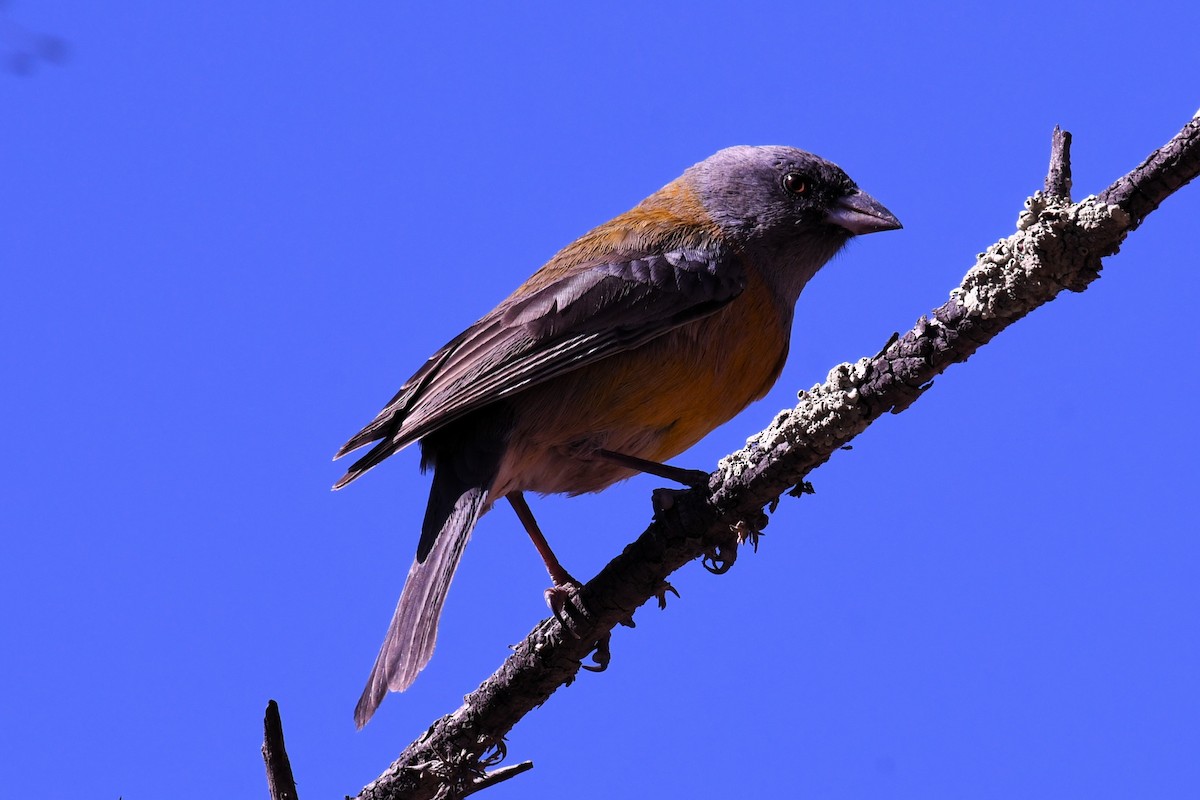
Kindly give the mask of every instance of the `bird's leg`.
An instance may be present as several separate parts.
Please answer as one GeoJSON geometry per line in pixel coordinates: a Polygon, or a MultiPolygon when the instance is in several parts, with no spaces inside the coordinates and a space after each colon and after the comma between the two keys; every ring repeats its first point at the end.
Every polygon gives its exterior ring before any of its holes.
{"type": "MultiPolygon", "coordinates": [[[[569,605],[573,592],[577,592],[581,586],[561,565],[541,531],[521,491],[513,491],[506,496],[541,556],[554,585],[545,591],[545,598],[553,614],[564,630],[576,635],[573,627],[563,613],[583,618],[587,612],[569,605]]],[[[589,671],[604,671],[610,659],[609,644],[611,634],[606,634],[595,643],[594,665],[583,665],[589,671]]]]}
{"type": "Polygon", "coordinates": [[[708,487],[710,475],[702,470],[687,469],[673,466],[625,454],[603,449],[596,449],[594,455],[622,466],[679,483],[692,488],[708,487]]]}
{"type": "Polygon", "coordinates": [[[509,501],[542,559],[553,583],[545,592],[545,599],[553,614],[565,630],[574,633],[574,629],[563,614],[565,608],[570,613],[579,614],[576,610],[567,606],[573,591],[577,591],[580,585],[562,566],[541,531],[521,491],[515,491],[505,495],[509,501]]]}
{"type": "Polygon", "coordinates": [[[578,582],[563,568],[541,531],[521,491],[513,491],[506,496],[542,559],[546,567],[555,588],[567,586],[579,586],[578,582]]]}

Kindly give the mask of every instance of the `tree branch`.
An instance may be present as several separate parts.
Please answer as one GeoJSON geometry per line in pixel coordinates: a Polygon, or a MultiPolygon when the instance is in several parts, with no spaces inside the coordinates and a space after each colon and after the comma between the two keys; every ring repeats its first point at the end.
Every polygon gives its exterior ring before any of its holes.
{"type": "Polygon", "coordinates": [[[272,800],[298,800],[295,782],[285,747],[281,720],[278,706],[274,700],[269,700],[264,719],[264,742],[262,748],[262,753],[266,767],[269,793],[272,800]]]}
{"type": "Polygon", "coordinates": [[[1014,233],[983,252],[947,301],[902,336],[895,335],[876,356],[833,368],[826,382],[800,394],[798,406],[782,412],[743,449],[721,460],[706,489],[655,492],[655,518],[649,528],[581,589],[570,605],[569,631],[556,619],[542,620],[494,675],[467,697],[459,710],[438,720],[358,796],[363,800],[407,798],[459,798],[533,766],[529,763],[491,773],[485,771],[505,756],[504,737],[525,714],[545,702],[558,687],[571,684],[589,653],[605,654],[610,631],[653,596],[664,606],[668,575],[688,562],[701,557],[712,571],[725,571],[736,560],[738,544],[754,540],[784,493],[797,494],[806,491],[805,477],[881,415],[903,411],[951,364],[964,361],[1003,329],[1067,289],[1080,292],[1099,276],[1102,258],[1116,253],[1125,236],[1165,199],[1200,173],[1200,114],[1174,138],[1097,197],[1070,204],[1069,134],[1056,132],[1046,190],[1028,198],[1014,233]]]}
{"type": "Polygon", "coordinates": [[[1071,192],[1072,182],[1070,159],[1071,134],[1056,125],[1052,135],[1051,159],[1044,185],[1044,192],[1049,195],[1069,201],[1071,192]]]}
{"type": "Polygon", "coordinates": [[[1098,197],[1103,202],[1119,206],[1131,215],[1132,223],[1129,230],[1135,229],[1164,199],[1194,178],[1200,170],[1200,110],[1173,139],[1150,155],[1135,169],[1115,182],[1098,197]]]}

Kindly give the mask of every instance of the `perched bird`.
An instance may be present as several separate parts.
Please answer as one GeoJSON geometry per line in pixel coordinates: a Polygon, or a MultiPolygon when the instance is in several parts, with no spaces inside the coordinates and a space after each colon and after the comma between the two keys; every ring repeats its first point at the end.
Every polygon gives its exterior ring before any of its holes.
{"type": "Polygon", "coordinates": [[[474,525],[499,497],[508,498],[534,540],[556,585],[571,581],[543,540],[521,492],[580,494],[599,491],[640,471],[686,480],[685,472],[661,463],[683,451],[767,392],[780,374],[788,351],[794,306],[804,285],[852,236],[900,228],[899,221],[835,165],[812,154],[784,146],[737,146],[718,151],[625,213],[592,230],[559,252],[489,313],[439,350],[413,375],[375,419],[341,448],[337,457],[376,442],[333,487],[339,489],[402,448],[420,441],[423,469],[433,468],[432,486],[416,554],[394,616],[354,716],[359,727],[367,723],[387,692],[406,689],[431,657],[444,598],[474,525]]]}

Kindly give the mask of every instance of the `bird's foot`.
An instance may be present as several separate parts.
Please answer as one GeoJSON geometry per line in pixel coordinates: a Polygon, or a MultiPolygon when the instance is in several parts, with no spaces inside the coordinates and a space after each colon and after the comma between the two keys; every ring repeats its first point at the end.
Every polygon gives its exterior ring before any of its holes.
{"type": "Polygon", "coordinates": [[[679,598],[680,594],[669,582],[664,580],[657,588],[654,595],[657,599],[660,610],[665,610],[667,603],[666,596],[668,592],[679,598]]]}
{"type": "Polygon", "coordinates": [[[582,585],[567,574],[564,580],[556,580],[555,584],[544,591],[545,599],[555,619],[559,622],[560,626],[574,637],[579,638],[575,630],[574,621],[583,621],[588,617],[579,598],[582,585]]]}
{"type": "MultiPolygon", "coordinates": [[[[545,590],[545,597],[553,615],[563,629],[576,639],[581,638],[576,629],[579,624],[590,622],[592,617],[581,601],[580,594],[583,586],[571,578],[545,590]]],[[[594,672],[601,672],[606,670],[611,658],[610,641],[612,632],[605,632],[594,644],[591,654],[592,664],[581,664],[582,668],[594,672]]],[[[634,626],[631,616],[619,623],[630,627],[634,626]]]]}
{"type": "Polygon", "coordinates": [[[706,570],[715,575],[724,574],[731,568],[736,560],[737,554],[736,546],[730,548],[714,545],[701,556],[702,565],[706,570]]]}
{"type": "Polygon", "coordinates": [[[702,557],[702,566],[712,574],[723,574],[729,570],[736,560],[738,546],[748,544],[757,552],[760,538],[765,535],[762,531],[760,526],[765,523],[765,517],[757,524],[752,524],[746,521],[739,521],[730,528],[735,535],[736,543],[732,546],[714,545],[705,552],[702,557]]]}
{"type": "Polygon", "coordinates": [[[606,670],[611,660],[611,653],[610,649],[611,633],[607,633],[599,639],[598,639],[591,654],[592,664],[580,664],[583,669],[593,672],[602,672],[606,670]]]}

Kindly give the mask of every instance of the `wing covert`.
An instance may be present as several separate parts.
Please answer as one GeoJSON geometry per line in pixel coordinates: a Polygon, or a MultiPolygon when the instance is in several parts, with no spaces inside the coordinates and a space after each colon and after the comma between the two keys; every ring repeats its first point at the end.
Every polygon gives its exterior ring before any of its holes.
{"type": "Polygon", "coordinates": [[[601,260],[569,270],[568,274],[525,296],[511,296],[432,356],[373,421],[339,450],[338,457],[377,439],[379,444],[351,466],[334,488],[339,488],[388,456],[446,424],[479,407],[617,353],[635,348],[678,326],[714,312],[739,295],[746,283],[745,271],[737,257],[723,248],[684,248],[618,260],[601,260]]]}

